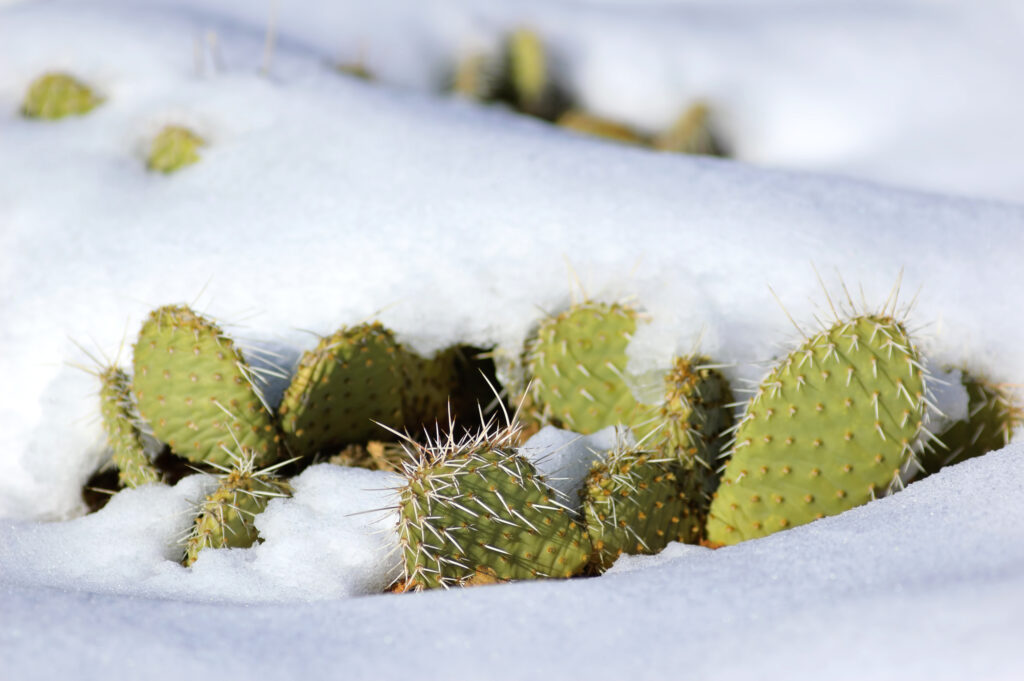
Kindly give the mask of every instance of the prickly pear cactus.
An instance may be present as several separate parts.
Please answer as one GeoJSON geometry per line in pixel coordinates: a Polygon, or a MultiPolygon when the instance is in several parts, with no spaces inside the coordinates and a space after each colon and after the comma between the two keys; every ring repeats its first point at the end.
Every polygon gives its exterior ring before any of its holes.
{"type": "Polygon", "coordinates": [[[587,564],[591,550],[589,538],[575,515],[544,482],[530,462],[511,448],[517,437],[514,426],[496,434],[486,432],[459,442],[422,446],[410,443],[410,457],[405,464],[406,485],[400,489],[398,532],[403,553],[405,588],[419,589],[465,585],[484,582],[549,577],[568,577],[581,573],[587,564]]]}
{"type": "Polygon", "coordinates": [[[1013,394],[1007,386],[993,383],[963,371],[960,377],[968,395],[968,412],[966,420],[957,421],[939,436],[942,447],[934,447],[921,455],[920,462],[924,472],[923,477],[934,473],[946,466],[952,465],[1003,447],[1009,443],[1014,431],[1024,420],[1024,409],[1017,403],[1013,394]]]}
{"type": "Polygon", "coordinates": [[[272,469],[256,470],[253,452],[247,452],[235,458],[230,469],[225,469],[217,489],[203,501],[186,542],[185,556],[182,561],[185,566],[191,566],[197,559],[201,551],[207,548],[245,548],[253,545],[258,539],[258,533],[253,523],[255,516],[262,512],[272,498],[290,496],[291,490],[288,484],[274,475],[272,469]]]}
{"type": "Polygon", "coordinates": [[[594,463],[581,492],[587,530],[593,545],[592,564],[597,571],[605,571],[622,554],[656,554],[672,541],[697,542],[701,532],[700,518],[693,512],[677,478],[678,462],[673,458],[659,458],[655,452],[621,445],[602,460],[594,463]]]}
{"type": "Polygon", "coordinates": [[[676,122],[665,132],[655,137],[653,145],[657,150],[691,154],[721,156],[725,154],[713,131],[710,110],[707,104],[703,102],[697,102],[684,112],[676,122]]]}
{"type": "Polygon", "coordinates": [[[403,422],[406,428],[415,435],[423,428],[427,428],[431,433],[435,424],[446,419],[448,403],[457,381],[457,359],[459,351],[455,348],[449,348],[438,352],[428,359],[410,351],[404,352],[406,378],[402,393],[403,422]]]}
{"type": "Polygon", "coordinates": [[[134,368],[133,389],[141,416],[151,425],[154,436],[170,445],[175,453],[192,461],[228,465],[231,461],[231,451],[241,447],[253,450],[257,458],[256,465],[264,465],[278,457],[278,435],[272,416],[254,382],[254,373],[232,341],[216,324],[184,306],[166,306],[154,310],[144,324],[134,348],[134,368]]]}
{"type": "Polygon", "coordinates": [[[189,129],[178,126],[165,126],[152,141],[146,166],[151,170],[168,174],[195,163],[200,160],[199,148],[205,145],[205,141],[189,129]]]}
{"type": "Polygon", "coordinates": [[[645,408],[638,403],[625,377],[627,358],[626,350],[637,325],[637,311],[625,305],[587,302],[574,307],[541,323],[535,337],[528,342],[526,356],[527,374],[531,380],[531,399],[542,421],[583,434],[591,434],[611,425],[637,423],[645,408]]]}
{"type": "Polygon", "coordinates": [[[538,34],[529,29],[522,28],[515,31],[509,36],[507,46],[508,76],[520,110],[535,115],[543,108],[545,99],[551,86],[546,50],[538,34]]]}
{"type": "Polygon", "coordinates": [[[570,110],[561,115],[557,121],[557,125],[584,134],[636,145],[646,145],[647,141],[643,137],[627,126],[576,110],[570,110]]]}
{"type": "Polygon", "coordinates": [[[710,542],[730,545],[838,513],[883,495],[900,480],[900,472],[912,462],[924,434],[925,378],[919,357],[902,323],[883,315],[865,315],[841,322],[805,341],[769,373],[750,402],[736,432],[732,455],[710,509],[707,531],[710,542]]]}
{"type": "Polygon", "coordinates": [[[67,73],[47,73],[34,81],[30,86],[23,103],[21,111],[24,117],[53,120],[72,115],[84,115],[102,103],[103,99],[85,84],[67,73]]]}
{"type": "Polygon", "coordinates": [[[109,445],[113,452],[113,461],[119,471],[118,475],[120,484],[126,487],[135,487],[149,483],[160,481],[161,476],[149,459],[143,445],[139,422],[132,400],[128,375],[118,367],[112,366],[100,373],[101,386],[100,395],[102,421],[109,445]]]}

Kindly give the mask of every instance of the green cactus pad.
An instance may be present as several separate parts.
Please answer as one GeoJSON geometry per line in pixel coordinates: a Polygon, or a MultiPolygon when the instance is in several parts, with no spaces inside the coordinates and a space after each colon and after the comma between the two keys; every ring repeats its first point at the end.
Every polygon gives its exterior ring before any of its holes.
{"type": "Polygon", "coordinates": [[[913,459],[923,433],[925,384],[919,357],[902,324],[886,316],[864,315],[837,324],[803,343],[768,374],[757,390],[737,428],[732,455],[711,505],[707,527],[708,540],[717,544],[733,544],[841,512],[886,493],[913,459]]]}
{"type": "Polygon", "coordinates": [[[600,137],[629,144],[646,145],[647,141],[643,137],[627,126],[576,110],[570,110],[561,115],[556,122],[558,126],[588,135],[600,137]]]}
{"type": "Polygon", "coordinates": [[[611,425],[636,423],[644,409],[637,401],[624,377],[627,361],[626,349],[637,326],[637,311],[625,305],[586,302],[543,321],[535,337],[527,344],[527,372],[532,380],[532,399],[544,422],[585,434],[593,433],[611,425]]]}
{"type": "Polygon", "coordinates": [[[35,80],[30,86],[21,109],[22,115],[31,118],[54,120],[73,115],[83,115],[89,112],[103,102],[103,98],[98,96],[86,85],[72,76],[64,73],[48,73],[35,80]]]}
{"type": "Polygon", "coordinates": [[[682,116],[665,132],[655,137],[653,144],[654,148],[663,151],[690,154],[724,156],[725,154],[713,131],[710,110],[706,103],[697,102],[684,112],[682,116]]]}
{"type": "Polygon", "coordinates": [[[271,498],[290,496],[291,490],[287,483],[276,478],[270,470],[255,471],[253,453],[247,453],[235,459],[231,468],[225,470],[217,489],[202,503],[186,542],[185,554],[182,563],[187,567],[196,561],[201,551],[207,548],[245,548],[253,545],[258,539],[258,533],[252,522],[253,518],[264,510],[271,498]]]}
{"type": "Polygon", "coordinates": [[[134,349],[134,371],[133,388],[140,414],[150,425],[156,438],[170,445],[175,453],[192,461],[228,465],[232,459],[229,451],[242,447],[256,451],[257,465],[264,465],[276,459],[278,436],[272,416],[253,381],[253,372],[230,338],[215,324],[184,306],[165,306],[153,311],[143,326],[134,349]]]}
{"type": "Polygon", "coordinates": [[[550,88],[550,77],[545,47],[535,31],[523,28],[515,31],[509,36],[507,44],[508,76],[520,110],[536,115],[534,112],[541,110],[550,88]]]}
{"type": "Polygon", "coordinates": [[[530,462],[511,447],[517,436],[513,427],[497,435],[485,433],[455,444],[414,446],[405,465],[406,485],[400,489],[400,516],[398,531],[403,554],[406,588],[418,589],[467,585],[483,581],[575,576],[583,571],[591,553],[590,539],[573,513],[544,482],[530,462]]]}
{"type": "Polygon", "coordinates": [[[103,427],[107,435],[108,443],[113,451],[113,461],[119,470],[118,477],[121,485],[132,488],[149,483],[160,481],[161,477],[145,452],[139,427],[139,418],[135,411],[131,396],[129,376],[118,367],[111,366],[99,374],[101,382],[100,396],[103,427]]]}
{"type": "Polygon", "coordinates": [[[966,420],[957,421],[937,437],[943,446],[932,448],[920,456],[920,462],[924,472],[923,477],[934,473],[943,468],[1001,448],[1009,443],[1014,431],[1024,420],[1024,412],[1007,386],[993,383],[971,375],[965,371],[961,375],[961,380],[968,393],[968,414],[966,420]]]}
{"type": "Polygon", "coordinates": [[[153,139],[147,161],[147,167],[151,170],[164,173],[171,173],[200,160],[199,148],[205,145],[205,141],[189,129],[178,126],[167,126],[153,139]]]}
{"type": "Polygon", "coordinates": [[[672,541],[698,542],[701,530],[700,518],[693,512],[677,478],[678,462],[673,458],[660,459],[652,452],[633,447],[621,446],[608,454],[607,459],[594,463],[581,492],[587,530],[593,545],[592,563],[598,571],[605,571],[622,554],[656,554],[672,541]]]}
{"type": "Polygon", "coordinates": [[[440,351],[430,358],[425,358],[411,352],[405,352],[405,367],[406,379],[403,391],[403,419],[405,427],[416,435],[423,427],[433,430],[434,424],[445,420],[449,401],[457,381],[457,361],[459,350],[453,347],[440,351]]]}

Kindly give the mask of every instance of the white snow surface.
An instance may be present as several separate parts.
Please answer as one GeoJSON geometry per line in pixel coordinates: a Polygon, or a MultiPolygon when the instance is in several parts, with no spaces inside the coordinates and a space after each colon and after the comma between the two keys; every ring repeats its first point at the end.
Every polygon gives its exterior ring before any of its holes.
{"type": "MultiPolygon", "coordinates": [[[[1012,3],[895,1],[470,2],[393,0],[370,3],[279,2],[277,47],[268,77],[259,73],[269,3],[236,0],[26,1],[0,5],[0,471],[0,676],[21,679],[204,678],[225,670],[249,678],[510,678],[753,678],[1019,678],[1024,661],[1018,642],[1024,632],[1024,444],[949,468],[887,499],[809,525],[719,551],[674,545],[656,557],[623,559],[604,577],[417,594],[375,595],[396,573],[392,475],[320,465],[294,479],[295,497],[274,500],[256,523],[266,542],[246,550],[206,551],[191,570],[175,562],[189,510],[211,483],[201,476],[119,493],[102,512],[82,517],[81,485],[105,457],[90,355],[129,362],[131,341],[150,308],[187,301],[218,319],[247,347],[274,351],[284,365],[340,326],[375,316],[423,352],[457,341],[516,350],[544,312],[558,312],[575,296],[636,302],[648,317],[631,346],[631,368],[641,375],[696,347],[724,364],[733,381],[752,380],[800,336],[774,296],[805,332],[832,318],[829,300],[845,301],[840,276],[861,309],[880,309],[903,270],[900,307],[934,368],[953,364],[1007,383],[1024,383],[1024,273],[1024,206],[978,198],[1024,199],[1021,11],[1012,3]],[[588,108],[651,129],[664,125],[694,96],[711,98],[741,162],[656,154],[565,134],[539,122],[429,93],[454,49],[496,45],[500,32],[521,23],[539,27],[588,108]],[[50,124],[23,120],[16,112],[28,82],[56,67],[71,70],[101,90],[108,100],[91,115],[50,124]],[[144,144],[165,122],[186,122],[211,142],[198,165],[168,178],[143,171],[144,144]],[[384,85],[345,78],[328,67],[361,52],[384,85]]],[[[550,429],[531,440],[562,452],[545,460],[569,493],[598,443],[550,429]]]]}

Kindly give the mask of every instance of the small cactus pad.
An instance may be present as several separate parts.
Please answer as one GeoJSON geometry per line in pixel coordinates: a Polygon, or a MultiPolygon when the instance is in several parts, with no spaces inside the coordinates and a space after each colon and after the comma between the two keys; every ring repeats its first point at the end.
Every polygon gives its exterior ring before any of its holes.
{"type": "Polygon", "coordinates": [[[509,36],[507,44],[508,78],[519,109],[526,113],[537,115],[544,106],[544,101],[550,90],[550,76],[545,48],[538,34],[529,29],[522,28],[515,31],[509,36]]]}
{"type": "Polygon", "coordinates": [[[450,87],[452,92],[468,99],[484,102],[490,100],[496,96],[500,78],[500,69],[495,68],[493,61],[485,53],[473,52],[459,59],[451,76],[450,87]]]}
{"type": "Polygon", "coordinates": [[[712,128],[710,110],[706,103],[697,102],[684,112],[676,122],[665,132],[655,137],[653,145],[657,150],[691,154],[721,156],[726,155],[715,136],[712,128]]]}
{"type": "Polygon", "coordinates": [[[269,464],[277,455],[277,434],[272,417],[253,381],[253,372],[233,343],[217,325],[184,306],[165,306],[153,311],[143,326],[134,349],[134,370],[133,387],[140,414],[150,425],[156,437],[170,445],[175,453],[192,461],[228,465],[231,459],[229,450],[242,447],[256,451],[257,465],[269,464]]]}
{"type": "Polygon", "coordinates": [[[612,121],[588,114],[578,110],[570,110],[561,115],[556,122],[559,126],[588,135],[601,137],[612,140],[632,144],[643,145],[647,143],[645,139],[629,127],[612,121]]]}
{"type": "Polygon", "coordinates": [[[591,434],[611,425],[633,425],[641,409],[624,377],[627,361],[626,349],[637,327],[637,311],[621,304],[588,303],[575,306],[555,317],[548,318],[541,323],[536,336],[527,344],[527,371],[532,381],[532,399],[543,421],[583,434],[591,434]]]}
{"type": "Polygon", "coordinates": [[[727,381],[706,356],[676,357],[671,370],[665,375],[665,398],[659,409],[660,430],[655,433],[655,448],[665,456],[674,456],[680,463],[689,498],[697,503],[697,511],[704,516],[712,494],[718,486],[720,457],[724,439],[721,434],[732,426],[732,394],[727,381]]]}
{"type": "Polygon", "coordinates": [[[160,481],[160,474],[152,464],[145,452],[139,427],[139,418],[135,411],[130,390],[130,380],[127,374],[118,367],[112,366],[100,373],[101,385],[100,394],[102,421],[109,445],[113,451],[113,460],[119,471],[118,476],[121,486],[133,487],[160,481]]]}
{"type": "Polygon", "coordinates": [[[30,86],[23,103],[21,111],[24,116],[31,118],[54,120],[71,115],[84,115],[102,103],[103,99],[97,95],[85,84],[65,73],[48,73],[35,80],[30,86]]]}
{"type": "Polygon", "coordinates": [[[270,498],[290,496],[291,490],[287,483],[276,478],[270,470],[255,471],[252,452],[236,458],[232,465],[220,479],[218,488],[202,503],[186,542],[185,556],[182,561],[185,566],[191,566],[204,548],[245,548],[251,546],[257,541],[258,533],[252,522],[254,517],[264,510],[270,498]]]}
{"type": "Polygon", "coordinates": [[[993,383],[971,375],[964,371],[961,376],[962,385],[966,388],[968,397],[968,412],[966,420],[957,421],[938,437],[943,447],[934,447],[921,455],[920,460],[925,476],[932,474],[943,468],[1001,448],[1009,443],[1014,431],[1024,420],[1024,411],[1007,386],[993,383]]]}
{"type": "Polygon", "coordinates": [[[586,479],[585,489],[581,491],[587,530],[593,545],[592,563],[598,571],[607,570],[621,554],[656,554],[672,541],[698,542],[701,530],[700,519],[693,513],[677,478],[678,464],[674,458],[657,459],[654,453],[631,447],[621,446],[608,454],[606,459],[595,463],[586,479]]]}
{"type": "Polygon", "coordinates": [[[496,434],[485,432],[456,443],[452,441],[442,445],[412,445],[404,467],[407,484],[399,490],[400,517],[398,531],[404,559],[404,583],[412,589],[459,586],[486,581],[573,576],[583,572],[591,552],[590,540],[573,513],[544,482],[527,458],[518,454],[511,446],[516,439],[515,426],[496,434]]]}
{"type": "Polygon", "coordinates": [[[919,357],[902,324],[887,316],[865,315],[843,321],[805,341],[770,372],[758,388],[738,426],[732,455],[711,505],[707,527],[708,540],[717,544],[732,544],[845,511],[887,492],[914,458],[924,432],[925,384],[919,357]]]}
{"type": "Polygon", "coordinates": [[[146,166],[151,170],[168,174],[200,161],[199,147],[204,146],[206,141],[188,129],[178,126],[165,126],[152,141],[146,166]]]}

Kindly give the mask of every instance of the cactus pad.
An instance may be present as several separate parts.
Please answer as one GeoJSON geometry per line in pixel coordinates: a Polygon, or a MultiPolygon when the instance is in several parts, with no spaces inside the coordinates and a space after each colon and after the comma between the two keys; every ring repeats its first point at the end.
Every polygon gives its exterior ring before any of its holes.
{"type": "Polygon", "coordinates": [[[147,161],[147,167],[151,170],[168,174],[199,161],[200,157],[198,149],[206,144],[204,140],[187,128],[176,126],[167,126],[153,139],[147,161]]]}
{"type": "Polygon", "coordinates": [[[499,580],[573,576],[582,572],[590,556],[590,541],[581,524],[545,483],[528,459],[518,454],[511,446],[517,436],[513,426],[497,434],[486,432],[457,443],[450,441],[443,445],[415,445],[411,443],[410,458],[405,464],[406,485],[400,489],[400,518],[398,530],[404,558],[406,587],[417,589],[456,586],[499,580]]]}
{"type": "Polygon", "coordinates": [[[261,471],[254,470],[254,458],[251,452],[235,458],[232,467],[221,476],[218,488],[203,501],[186,542],[185,556],[182,561],[186,567],[193,564],[202,550],[206,548],[246,548],[257,542],[258,534],[252,522],[253,518],[264,510],[270,498],[290,496],[291,490],[287,483],[275,477],[269,468],[261,471]]]}
{"type": "Polygon", "coordinates": [[[143,326],[134,349],[134,369],[133,388],[140,413],[150,425],[156,437],[170,445],[175,453],[192,461],[228,465],[231,460],[230,450],[242,447],[256,451],[257,465],[263,465],[276,458],[278,437],[273,419],[253,381],[253,372],[233,343],[217,325],[184,306],[166,306],[153,311],[143,326]]]}
{"type": "Polygon", "coordinates": [[[102,421],[109,445],[113,451],[113,460],[119,471],[118,476],[120,484],[126,487],[135,487],[145,484],[160,481],[160,475],[149,459],[144,449],[140,430],[138,426],[139,421],[131,397],[129,376],[120,368],[112,366],[100,373],[101,385],[100,396],[102,421]]]}
{"type": "Polygon", "coordinates": [[[65,73],[48,73],[35,80],[30,86],[23,103],[21,111],[24,116],[31,118],[54,120],[71,115],[84,115],[102,103],[103,99],[97,95],[84,83],[65,73]]]}
{"type": "Polygon", "coordinates": [[[652,143],[657,150],[681,153],[720,156],[725,156],[724,151],[715,136],[712,128],[710,110],[706,103],[697,102],[684,112],[668,130],[656,137],[652,143]]]}
{"type": "Polygon", "coordinates": [[[646,140],[632,129],[627,126],[577,110],[570,110],[561,115],[556,122],[560,126],[584,134],[636,145],[646,145],[646,140]]]}
{"type": "Polygon", "coordinates": [[[607,455],[606,460],[595,462],[586,480],[582,493],[587,530],[593,545],[592,563],[600,571],[606,570],[622,554],[656,554],[672,541],[687,541],[695,544],[701,533],[701,523],[681,489],[676,474],[678,463],[674,458],[659,459],[651,452],[621,445],[607,455]]]}
{"type": "Polygon", "coordinates": [[[584,303],[542,322],[536,336],[527,345],[527,371],[532,381],[531,398],[543,421],[584,434],[591,434],[611,425],[624,424],[633,426],[642,410],[625,378],[627,359],[626,349],[637,326],[637,312],[632,308],[618,304],[584,303]]]}
{"type": "Polygon", "coordinates": [[[729,545],[839,513],[886,493],[913,460],[923,432],[925,384],[919,357],[902,324],[887,316],[865,315],[839,323],[807,340],[775,367],[761,383],[737,429],[732,454],[710,508],[707,531],[710,542],[729,545]]]}

